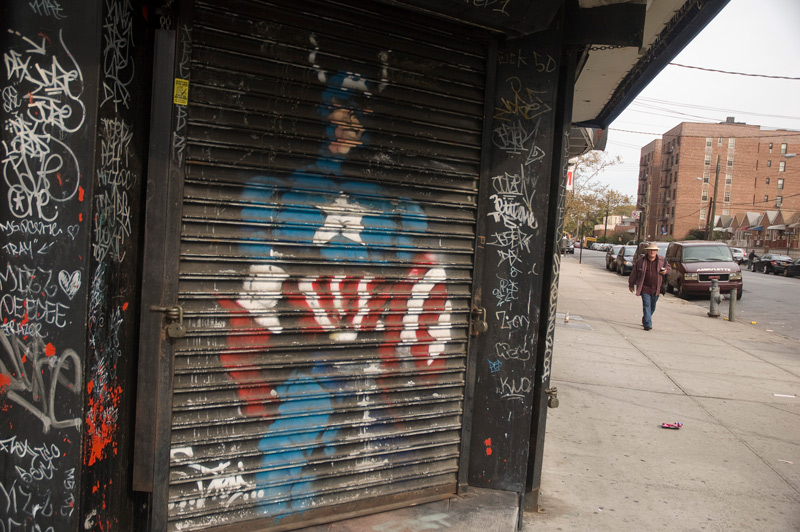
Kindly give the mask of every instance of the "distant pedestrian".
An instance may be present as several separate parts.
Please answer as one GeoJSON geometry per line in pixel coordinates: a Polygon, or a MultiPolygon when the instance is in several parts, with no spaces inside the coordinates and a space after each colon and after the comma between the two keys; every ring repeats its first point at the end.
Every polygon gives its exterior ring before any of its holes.
{"type": "Polygon", "coordinates": [[[753,264],[755,260],[756,256],[754,249],[749,253],[748,258],[748,269],[752,271],[753,267],[753,264]]]}
{"type": "Polygon", "coordinates": [[[645,249],[645,254],[640,257],[634,265],[629,278],[629,290],[642,298],[643,312],[642,324],[645,331],[653,329],[652,316],[656,308],[656,303],[661,292],[664,276],[670,272],[671,268],[663,256],[658,255],[658,245],[652,241],[645,249]]]}

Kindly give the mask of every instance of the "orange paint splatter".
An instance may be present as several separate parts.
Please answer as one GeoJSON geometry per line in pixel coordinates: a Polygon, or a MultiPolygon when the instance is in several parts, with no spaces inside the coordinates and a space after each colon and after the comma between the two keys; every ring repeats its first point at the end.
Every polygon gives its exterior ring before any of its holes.
{"type": "MultiPolygon", "coordinates": [[[[85,464],[90,466],[107,457],[109,449],[115,456],[118,452],[116,438],[118,426],[104,414],[107,408],[117,410],[121,401],[122,391],[121,385],[111,389],[104,386],[98,392],[102,397],[96,397],[89,393],[88,408],[86,419],[86,433],[88,437],[84,460],[85,464]]],[[[93,380],[91,386],[94,390],[93,380]]]]}
{"type": "Polygon", "coordinates": [[[94,383],[93,380],[90,380],[87,384],[87,393],[90,394],[92,393],[94,387],[94,383]]]}
{"type": "Polygon", "coordinates": [[[59,183],[59,185],[63,185],[63,183],[62,178],[60,173],[56,173],[56,177],[59,183]]]}
{"type": "Polygon", "coordinates": [[[78,193],[78,198],[81,203],[84,199],[84,196],[85,192],[84,188],[79,186],[78,193]]]}
{"type": "Polygon", "coordinates": [[[484,443],[486,446],[486,453],[487,457],[492,455],[492,450],[491,445],[492,447],[492,442],[491,438],[489,438],[484,441],[484,443]]]}
{"type": "Polygon", "coordinates": [[[83,220],[83,217],[82,212],[81,214],[80,212],[78,217],[80,222],[84,221],[83,220]]]}
{"type": "Polygon", "coordinates": [[[52,343],[48,343],[45,347],[45,354],[47,357],[51,357],[55,355],[56,353],[56,349],[53,345],[52,343]]]}
{"type": "Polygon", "coordinates": [[[127,310],[128,306],[129,306],[128,302],[125,302],[122,307],[123,311],[127,310]]]}
{"type": "Polygon", "coordinates": [[[3,373],[0,373],[0,392],[4,391],[6,387],[7,386],[11,384],[10,376],[3,373]]]}

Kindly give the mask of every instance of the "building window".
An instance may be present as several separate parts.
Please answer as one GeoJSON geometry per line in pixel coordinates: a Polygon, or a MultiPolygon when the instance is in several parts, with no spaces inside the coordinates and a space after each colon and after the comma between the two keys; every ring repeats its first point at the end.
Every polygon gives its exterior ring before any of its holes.
{"type": "Polygon", "coordinates": [[[767,167],[771,167],[771,160],[768,160],[767,163],[767,167]]]}
{"type": "Polygon", "coordinates": [[[733,165],[733,156],[728,156],[727,159],[727,165],[728,167],[732,167],[733,165]]]}
{"type": "Polygon", "coordinates": [[[706,138],[706,147],[712,147],[712,138],[706,138]]]}
{"type": "Polygon", "coordinates": [[[704,208],[703,207],[700,211],[700,220],[705,220],[706,218],[706,209],[704,208]]]}
{"type": "Polygon", "coordinates": [[[725,191],[724,194],[724,201],[725,203],[729,203],[730,201],[731,192],[729,191],[725,191]]]}
{"type": "Polygon", "coordinates": [[[722,146],[723,140],[721,137],[719,138],[718,139],[717,144],[718,146],[722,146]]]}
{"type": "Polygon", "coordinates": [[[769,199],[768,195],[765,195],[764,198],[764,203],[766,203],[770,200],[769,199]]]}
{"type": "Polygon", "coordinates": [[[726,175],[726,184],[728,185],[732,184],[732,174],[728,173],[726,175]]]}
{"type": "Polygon", "coordinates": [[[707,190],[703,190],[701,196],[701,201],[707,201],[708,199],[708,192],[707,190]]]}
{"type": "Polygon", "coordinates": [[[787,144],[782,142],[780,150],[781,155],[786,155],[787,151],[787,144]]]}
{"type": "Polygon", "coordinates": [[[724,209],[723,210],[723,216],[726,216],[730,214],[730,209],[726,208],[724,209]]]}
{"type": "Polygon", "coordinates": [[[782,205],[782,196],[776,196],[776,207],[781,207],[782,205]]]}
{"type": "Polygon", "coordinates": [[[780,161],[779,164],[779,172],[785,172],[786,161],[780,161]]]}
{"type": "Polygon", "coordinates": [[[769,143],[768,148],[769,148],[769,152],[771,155],[773,148],[773,143],[769,143]]]}
{"type": "Polygon", "coordinates": [[[782,178],[778,178],[777,182],[777,186],[778,190],[782,190],[784,187],[784,179],[782,178]]]}
{"type": "Polygon", "coordinates": [[[770,177],[766,177],[765,180],[765,184],[768,185],[770,184],[770,177]]]}
{"type": "Polygon", "coordinates": [[[706,155],[705,158],[704,162],[705,166],[710,166],[711,162],[711,158],[710,155],[706,155]]]}
{"type": "Polygon", "coordinates": [[[703,176],[703,183],[709,183],[710,177],[710,172],[708,171],[704,171],[703,176]]]}
{"type": "Polygon", "coordinates": [[[679,160],[679,154],[676,154],[675,157],[675,164],[678,164],[679,160]]]}
{"type": "Polygon", "coordinates": [[[728,143],[728,148],[730,149],[734,149],[735,147],[735,138],[731,137],[733,138],[729,138],[728,143]]]}

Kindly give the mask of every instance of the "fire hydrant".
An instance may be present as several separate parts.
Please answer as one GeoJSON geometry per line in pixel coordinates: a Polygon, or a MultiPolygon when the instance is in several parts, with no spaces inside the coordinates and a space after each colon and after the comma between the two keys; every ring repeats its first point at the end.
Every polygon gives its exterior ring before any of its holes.
{"type": "Polygon", "coordinates": [[[710,317],[716,318],[720,316],[719,307],[720,302],[721,304],[722,298],[720,292],[718,280],[716,279],[711,279],[710,296],[710,308],[708,314],[709,318],[710,317]]]}

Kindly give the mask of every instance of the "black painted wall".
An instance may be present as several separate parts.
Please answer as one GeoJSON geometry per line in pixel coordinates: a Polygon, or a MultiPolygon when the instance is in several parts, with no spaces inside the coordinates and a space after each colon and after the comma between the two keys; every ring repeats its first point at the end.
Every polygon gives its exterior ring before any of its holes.
{"type": "Polygon", "coordinates": [[[78,527],[87,358],[86,343],[87,316],[86,311],[91,277],[89,263],[92,223],[91,202],[98,84],[97,55],[100,45],[100,2],[74,1],[46,4],[21,1],[3,2],[1,48],[5,67],[0,76],[2,99],[2,153],[3,177],[0,199],[1,266],[0,339],[0,408],[4,412],[0,426],[0,471],[4,528],[14,530],[74,530],[78,527]]]}
{"type": "Polygon", "coordinates": [[[0,183],[0,261],[0,444],[0,530],[100,530],[127,529],[137,508],[128,473],[136,349],[139,225],[149,101],[148,9],[127,0],[36,2],[9,0],[0,5],[0,49],[5,67],[0,74],[3,179],[0,183]]]}
{"type": "Polygon", "coordinates": [[[87,350],[83,360],[86,373],[81,502],[81,530],[131,530],[143,508],[144,495],[133,492],[131,486],[131,464],[138,342],[140,247],[149,119],[153,29],[158,24],[157,15],[145,2],[124,0],[102,1],[101,42],[98,50],[100,87],[96,95],[97,123],[94,133],[94,171],[91,177],[91,242],[88,264],[87,350]]]}
{"type": "Polygon", "coordinates": [[[480,233],[486,236],[478,244],[484,254],[479,305],[486,309],[488,331],[477,337],[477,359],[469,475],[469,483],[476,486],[524,492],[534,392],[537,387],[536,364],[539,322],[542,316],[541,300],[544,268],[550,268],[553,258],[545,253],[545,244],[552,231],[547,225],[553,158],[560,159],[561,153],[553,153],[555,131],[560,122],[555,114],[560,56],[560,42],[554,34],[510,40],[498,46],[497,71],[491,130],[490,168],[482,194],[486,213],[480,233]]]}

